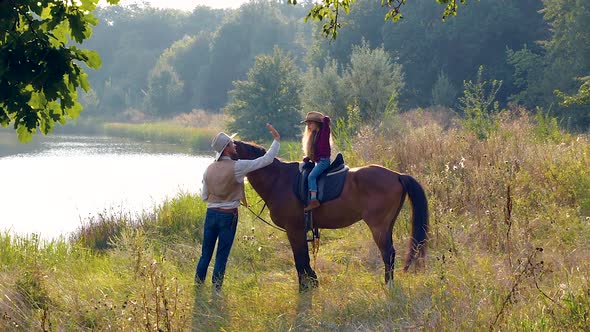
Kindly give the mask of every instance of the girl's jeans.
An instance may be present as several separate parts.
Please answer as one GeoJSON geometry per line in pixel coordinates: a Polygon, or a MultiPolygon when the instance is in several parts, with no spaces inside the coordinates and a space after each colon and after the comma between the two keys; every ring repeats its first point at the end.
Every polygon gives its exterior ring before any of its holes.
{"type": "Polygon", "coordinates": [[[320,158],[320,159],[310,173],[308,177],[308,187],[309,191],[313,191],[317,192],[317,179],[330,165],[330,158],[320,158]]]}

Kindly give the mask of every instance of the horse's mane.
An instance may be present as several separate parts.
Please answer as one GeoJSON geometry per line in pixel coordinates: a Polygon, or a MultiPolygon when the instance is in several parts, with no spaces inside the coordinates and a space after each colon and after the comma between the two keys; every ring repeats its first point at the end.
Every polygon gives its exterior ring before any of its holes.
{"type": "Polygon", "coordinates": [[[253,142],[240,141],[242,142],[247,149],[248,154],[255,156],[257,158],[262,156],[266,153],[266,149],[262,146],[253,142]]]}
{"type": "MultiPolygon", "coordinates": [[[[256,143],[247,141],[240,141],[247,149],[248,154],[255,156],[257,158],[262,156],[266,153],[266,149],[262,146],[256,143]]],[[[297,162],[292,162],[283,160],[282,158],[277,157],[274,159],[280,162],[280,163],[287,164],[294,166],[300,164],[297,162]]]]}

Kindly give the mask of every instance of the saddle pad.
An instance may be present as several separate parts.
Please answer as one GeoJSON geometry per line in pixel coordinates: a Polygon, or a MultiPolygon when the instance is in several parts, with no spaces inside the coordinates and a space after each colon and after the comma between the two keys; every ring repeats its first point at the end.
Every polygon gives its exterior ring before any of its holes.
{"type": "MultiPolygon", "coordinates": [[[[318,200],[322,203],[332,200],[340,196],[348,173],[349,167],[343,164],[341,164],[336,167],[330,167],[327,172],[322,173],[318,178],[318,200]]],[[[312,168],[304,166],[302,172],[298,173],[293,189],[296,196],[305,206],[308,200],[308,182],[307,178],[312,168]]]]}

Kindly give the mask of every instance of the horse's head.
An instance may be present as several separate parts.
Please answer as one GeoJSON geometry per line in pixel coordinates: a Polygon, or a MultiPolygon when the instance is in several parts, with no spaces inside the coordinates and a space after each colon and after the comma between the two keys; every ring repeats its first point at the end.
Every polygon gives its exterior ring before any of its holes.
{"type": "Polygon", "coordinates": [[[251,160],[263,156],[267,151],[261,146],[254,143],[235,140],[234,142],[236,149],[238,159],[247,159],[251,160]]]}

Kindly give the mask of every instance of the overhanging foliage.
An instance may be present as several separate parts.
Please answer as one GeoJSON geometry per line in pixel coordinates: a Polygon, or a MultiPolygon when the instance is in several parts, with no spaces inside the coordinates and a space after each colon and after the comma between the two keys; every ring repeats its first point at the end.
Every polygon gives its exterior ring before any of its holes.
{"type": "MultiPolygon", "coordinates": [[[[100,56],[94,51],[78,48],[74,43],[80,44],[91,36],[92,27],[99,22],[91,13],[96,7],[99,0],[81,0],[76,2],[41,0],[7,0],[0,3],[0,123],[4,128],[12,123],[17,132],[19,140],[25,142],[30,140],[37,129],[46,134],[50,133],[56,122],[64,125],[67,119],[75,119],[83,108],[77,100],[77,89],[81,88],[86,92],[91,88],[80,62],[95,70],[101,66],[100,56]]],[[[119,0],[106,0],[111,4],[115,4],[119,0]]]]}

